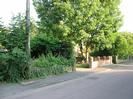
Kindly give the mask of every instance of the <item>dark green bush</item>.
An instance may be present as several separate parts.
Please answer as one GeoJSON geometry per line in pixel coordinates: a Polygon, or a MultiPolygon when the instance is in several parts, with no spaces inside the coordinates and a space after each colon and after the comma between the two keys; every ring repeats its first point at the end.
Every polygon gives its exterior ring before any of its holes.
{"type": "Polygon", "coordinates": [[[27,63],[28,63],[27,61],[27,57],[26,53],[21,50],[22,49],[14,48],[11,52],[5,53],[1,53],[0,56],[0,80],[3,81],[18,82],[19,80],[26,79],[29,77],[29,67],[27,63]]]}
{"type": "Polygon", "coordinates": [[[62,56],[69,59],[70,58],[73,56],[73,44],[69,42],[63,41],[61,41],[51,36],[51,37],[44,34],[40,34],[38,35],[34,38],[32,39],[31,44],[31,53],[32,57],[35,57],[36,58],[43,54],[46,55],[49,53],[51,53],[55,56],[62,56]]]}
{"type": "Polygon", "coordinates": [[[105,49],[101,50],[95,50],[90,53],[91,56],[111,56],[112,54],[111,50],[109,49],[105,49]]]}
{"type": "Polygon", "coordinates": [[[32,62],[32,66],[31,75],[33,77],[46,76],[51,75],[55,75],[67,72],[72,71],[72,68],[75,62],[75,60],[71,58],[72,59],[67,59],[63,57],[59,56],[56,57],[51,54],[50,54],[46,56],[43,55],[41,56],[37,59],[36,59],[32,62]]]}
{"type": "Polygon", "coordinates": [[[0,81],[4,81],[6,78],[8,74],[9,63],[8,63],[10,56],[9,58],[9,54],[5,53],[0,53],[0,81]]]}

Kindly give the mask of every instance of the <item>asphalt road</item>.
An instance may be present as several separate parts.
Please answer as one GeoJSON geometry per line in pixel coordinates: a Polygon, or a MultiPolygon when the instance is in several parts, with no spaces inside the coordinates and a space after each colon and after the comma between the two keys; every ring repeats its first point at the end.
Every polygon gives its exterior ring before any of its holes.
{"type": "Polygon", "coordinates": [[[45,87],[40,88],[35,90],[30,90],[26,92],[6,98],[4,99],[133,99],[133,72],[132,65],[130,69],[128,65],[128,68],[113,69],[113,70],[101,73],[98,73],[90,75],[77,79],[60,83],[45,87]]]}

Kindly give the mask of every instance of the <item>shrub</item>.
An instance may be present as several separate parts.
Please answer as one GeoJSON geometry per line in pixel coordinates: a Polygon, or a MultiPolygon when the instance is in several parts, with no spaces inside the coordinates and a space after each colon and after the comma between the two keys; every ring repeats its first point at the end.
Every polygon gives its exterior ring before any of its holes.
{"type": "Polygon", "coordinates": [[[9,62],[9,54],[5,53],[0,53],[0,81],[6,80],[5,79],[8,73],[8,69],[9,67],[8,64],[9,66],[8,60],[9,62]]]}
{"type": "Polygon", "coordinates": [[[111,56],[112,54],[111,50],[109,49],[106,49],[102,50],[95,50],[90,53],[91,56],[111,56]]]}
{"type": "Polygon", "coordinates": [[[83,64],[76,64],[76,67],[81,68],[90,68],[89,64],[87,63],[88,64],[85,63],[83,64]]]}
{"type": "Polygon", "coordinates": [[[37,59],[33,60],[32,64],[32,68],[31,75],[33,77],[46,76],[51,75],[55,75],[67,72],[72,71],[72,67],[74,64],[75,60],[71,58],[72,59],[67,59],[61,56],[58,56],[56,57],[51,54],[50,54],[46,56],[42,55],[37,59]]]}
{"type": "Polygon", "coordinates": [[[5,81],[18,82],[18,81],[23,79],[27,79],[29,75],[29,67],[27,63],[28,63],[27,61],[27,57],[26,53],[21,50],[22,49],[14,48],[11,52],[5,53],[1,53],[0,56],[0,79],[1,81],[5,81]]]}
{"type": "Polygon", "coordinates": [[[69,42],[64,41],[60,41],[51,36],[51,37],[44,34],[40,34],[38,35],[34,38],[32,39],[31,44],[31,53],[32,57],[35,57],[36,58],[43,54],[46,55],[49,53],[51,53],[55,56],[62,56],[69,59],[70,58],[72,57],[73,53],[73,44],[69,42]]]}

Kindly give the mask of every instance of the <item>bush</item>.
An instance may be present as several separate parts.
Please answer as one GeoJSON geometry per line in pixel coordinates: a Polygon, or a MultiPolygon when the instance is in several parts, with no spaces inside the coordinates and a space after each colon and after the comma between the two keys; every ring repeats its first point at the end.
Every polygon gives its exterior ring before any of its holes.
{"type": "Polygon", "coordinates": [[[9,65],[8,67],[9,63],[8,63],[10,56],[9,58],[9,54],[5,53],[0,53],[0,81],[2,81],[6,79],[8,72],[8,71],[9,65]]]}
{"type": "Polygon", "coordinates": [[[82,64],[76,64],[76,67],[81,68],[90,68],[89,64],[88,63],[84,64],[86,63],[82,64]]]}
{"type": "Polygon", "coordinates": [[[43,55],[41,56],[37,59],[35,59],[32,63],[32,67],[31,76],[34,77],[46,76],[51,75],[56,75],[67,72],[72,71],[72,66],[74,65],[75,61],[74,59],[67,59],[63,57],[59,56],[56,57],[51,54],[50,54],[46,56],[43,55]]]}
{"type": "Polygon", "coordinates": [[[62,56],[68,59],[72,57],[73,55],[73,44],[69,42],[64,41],[60,41],[51,36],[51,37],[44,34],[40,34],[38,35],[34,38],[32,39],[31,44],[31,53],[32,57],[38,58],[39,56],[43,54],[46,55],[49,53],[51,53],[55,56],[62,56]]]}
{"type": "Polygon", "coordinates": [[[110,49],[106,49],[102,50],[95,50],[89,54],[92,56],[112,56],[112,53],[110,49]]]}
{"type": "Polygon", "coordinates": [[[27,63],[28,63],[27,61],[27,57],[26,53],[21,50],[22,49],[14,48],[11,52],[5,53],[1,53],[0,56],[0,80],[3,81],[18,82],[18,81],[23,79],[27,79],[29,75],[29,67],[27,63]]]}

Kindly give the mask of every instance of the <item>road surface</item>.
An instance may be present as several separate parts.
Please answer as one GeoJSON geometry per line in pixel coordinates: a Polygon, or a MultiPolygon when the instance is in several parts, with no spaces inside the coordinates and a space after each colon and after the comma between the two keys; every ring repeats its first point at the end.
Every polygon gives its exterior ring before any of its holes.
{"type": "Polygon", "coordinates": [[[101,73],[97,73],[90,75],[77,79],[64,82],[56,84],[49,86],[44,87],[33,90],[29,90],[20,94],[4,98],[7,99],[133,99],[133,66],[131,65],[123,68],[119,68],[121,67],[120,65],[117,69],[115,68],[114,68],[110,71],[103,72],[101,73]]]}

